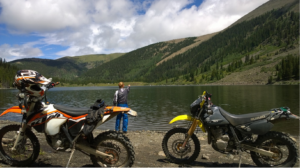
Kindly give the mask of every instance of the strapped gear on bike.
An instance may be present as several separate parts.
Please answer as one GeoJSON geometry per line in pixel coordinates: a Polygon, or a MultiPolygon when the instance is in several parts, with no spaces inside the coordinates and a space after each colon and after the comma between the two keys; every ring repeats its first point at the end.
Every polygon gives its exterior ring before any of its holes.
{"type": "Polygon", "coordinates": [[[98,122],[103,118],[105,106],[105,102],[103,100],[99,99],[98,99],[90,108],[88,111],[88,115],[86,117],[85,126],[84,124],[83,132],[86,136],[90,134],[94,129],[98,122]]]}

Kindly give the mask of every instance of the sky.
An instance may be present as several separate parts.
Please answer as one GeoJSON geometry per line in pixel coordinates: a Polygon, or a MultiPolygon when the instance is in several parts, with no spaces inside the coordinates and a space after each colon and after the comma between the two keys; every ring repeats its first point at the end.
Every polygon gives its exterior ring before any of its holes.
{"type": "Polygon", "coordinates": [[[155,43],[175,39],[200,36],[220,31],[224,29],[245,15],[269,0],[0,0],[0,58],[10,61],[18,59],[29,58],[57,59],[66,56],[75,56],[95,54],[125,53],[155,43]]]}

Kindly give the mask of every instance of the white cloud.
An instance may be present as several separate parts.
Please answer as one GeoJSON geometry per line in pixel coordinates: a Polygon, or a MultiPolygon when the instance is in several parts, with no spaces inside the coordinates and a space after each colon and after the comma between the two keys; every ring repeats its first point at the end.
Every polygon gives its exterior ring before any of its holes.
{"type": "Polygon", "coordinates": [[[58,30],[70,27],[79,27],[86,24],[89,24],[90,20],[87,14],[87,3],[81,0],[27,0],[29,1],[21,0],[0,0],[2,11],[0,18],[0,23],[5,23],[10,29],[20,32],[18,33],[37,32],[46,32],[58,30]]]}
{"type": "Polygon", "coordinates": [[[35,33],[44,38],[38,42],[48,45],[55,44],[69,47],[68,49],[58,52],[57,55],[64,56],[73,56],[87,54],[121,52],[126,52],[157,42],[193,36],[200,36],[222,30],[246,14],[267,1],[268,0],[205,0],[199,7],[195,6],[188,8],[184,8],[194,1],[188,0],[146,0],[142,2],[138,1],[122,0],[91,0],[87,1],[83,0],[25,0],[0,0],[2,11],[0,15],[0,23],[4,23],[11,33],[35,33]],[[143,14],[139,13],[144,10],[143,14]]]}
{"type": "Polygon", "coordinates": [[[4,45],[0,45],[0,57],[6,59],[6,61],[9,61],[17,59],[27,58],[41,56],[43,55],[42,51],[38,48],[35,48],[27,44],[23,45],[14,45],[12,46],[8,44],[2,44],[4,45]]]}

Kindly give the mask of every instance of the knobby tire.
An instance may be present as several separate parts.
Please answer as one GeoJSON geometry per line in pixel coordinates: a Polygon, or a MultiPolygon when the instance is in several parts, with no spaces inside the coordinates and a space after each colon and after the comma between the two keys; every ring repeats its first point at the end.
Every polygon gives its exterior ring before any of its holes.
{"type": "Polygon", "coordinates": [[[29,166],[36,160],[39,155],[40,149],[40,145],[38,140],[34,133],[30,130],[28,128],[25,132],[25,134],[27,137],[31,142],[33,148],[32,151],[33,151],[29,158],[25,160],[21,161],[14,159],[8,154],[4,151],[3,146],[3,136],[7,133],[11,131],[19,131],[20,125],[9,125],[2,127],[0,130],[0,155],[3,161],[8,164],[12,166],[29,166]]]}
{"type": "Polygon", "coordinates": [[[289,151],[288,157],[287,158],[283,163],[276,165],[271,165],[265,162],[264,161],[263,156],[261,156],[258,154],[252,151],[251,152],[251,157],[253,161],[257,166],[262,167],[269,167],[273,166],[280,167],[293,167],[296,163],[298,159],[298,149],[295,142],[287,135],[283,133],[279,132],[271,131],[263,135],[259,136],[258,138],[255,142],[255,146],[258,147],[264,142],[265,142],[268,140],[274,140],[280,142],[285,145],[286,145],[289,151]]]}
{"type": "Polygon", "coordinates": [[[170,130],[169,130],[164,137],[162,143],[162,148],[167,158],[172,162],[180,164],[185,163],[190,163],[196,160],[199,155],[200,151],[200,143],[198,139],[195,134],[192,135],[190,139],[194,142],[195,148],[194,153],[187,159],[183,159],[177,158],[171,154],[170,153],[167,144],[168,146],[168,141],[171,136],[177,133],[180,133],[187,134],[188,130],[189,129],[181,128],[174,128],[170,130]]]}
{"type": "MultiPolygon", "coordinates": [[[[102,133],[97,136],[94,141],[94,145],[95,147],[102,142],[106,140],[112,140],[117,141],[122,144],[125,148],[128,155],[127,157],[127,161],[122,165],[118,166],[119,167],[130,167],[133,165],[135,158],[135,153],[133,147],[130,142],[128,136],[127,138],[124,134],[113,131],[109,131],[102,133]]],[[[91,155],[91,157],[90,157],[92,161],[94,166],[98,167],[102,167],[102,165],[98,163],[99,161],[95,155],[91,155]]],[[[113,165],[105,165],[107,166],[116,167],[113,165]]]]}

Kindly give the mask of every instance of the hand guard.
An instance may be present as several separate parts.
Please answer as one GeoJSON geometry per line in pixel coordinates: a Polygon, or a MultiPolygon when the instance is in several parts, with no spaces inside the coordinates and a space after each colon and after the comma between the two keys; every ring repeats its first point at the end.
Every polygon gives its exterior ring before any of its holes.
{"type": "Polygon", "coordinates": [[[52,82],[48,84],[47,87],[48,89],[52,88],[57,85],[59,84],[59,82],[53,83],[55,82],[52,82]]]}

